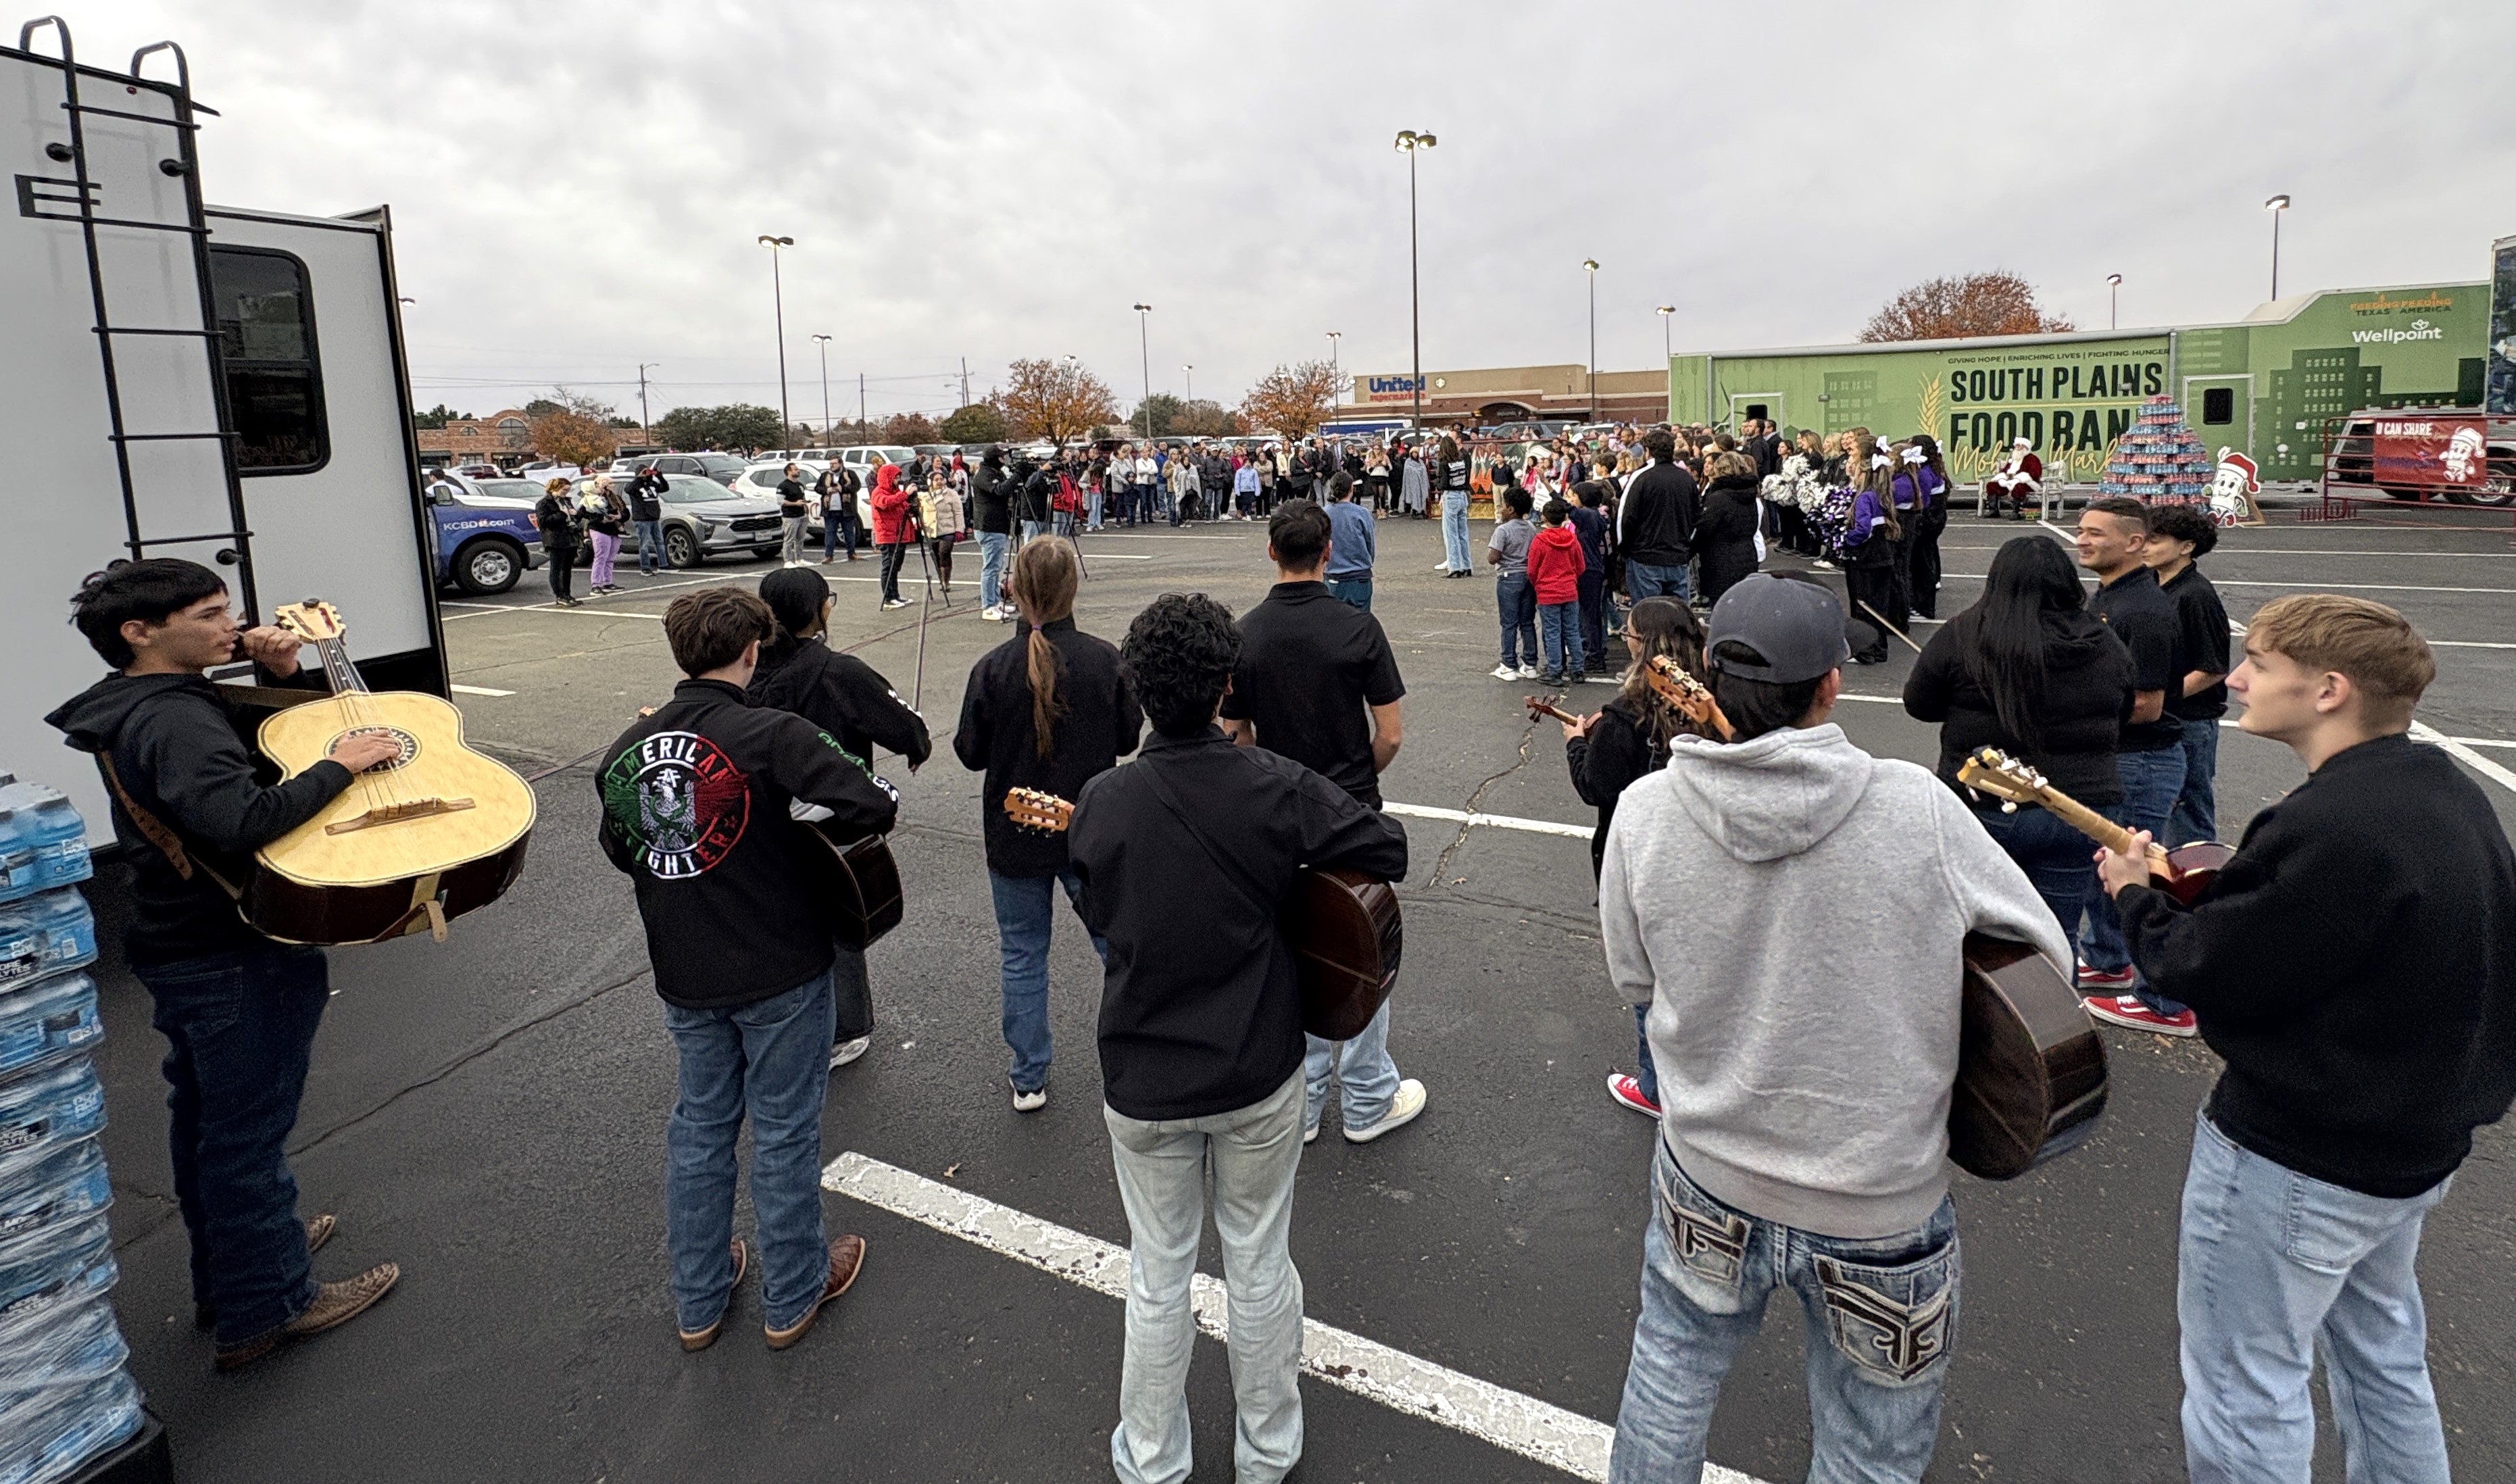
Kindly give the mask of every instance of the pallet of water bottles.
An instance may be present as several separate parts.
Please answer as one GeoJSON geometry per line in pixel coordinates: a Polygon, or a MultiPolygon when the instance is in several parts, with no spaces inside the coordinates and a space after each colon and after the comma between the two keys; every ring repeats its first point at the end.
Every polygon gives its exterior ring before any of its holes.
{"type": "Polygon", "coordinates": [[[105,1097],[91,1054],[103,1037],[96,983],[88,970],[99,955],[94,916],[78,884],[92,874],[83,819],[60,791],[0,774],[0,1484],[54,1484],[98,1466],[101,1456],[126,1450],[147,1427],[163,1457],[162,1435],[147,1422],[109,1293],[118,1276],[107,1214],[112,1193],[99,1135],[105,1124],[105,1097]]]}

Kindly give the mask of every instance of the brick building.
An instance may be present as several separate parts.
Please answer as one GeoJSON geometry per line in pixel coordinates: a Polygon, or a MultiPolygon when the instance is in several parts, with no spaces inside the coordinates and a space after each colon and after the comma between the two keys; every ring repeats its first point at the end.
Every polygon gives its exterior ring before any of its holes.
{"type": "MultiPolygon", "coordinates": [[[[487,463],[511,470],[539,456],[532,440],[531,418],[520,408],[509,408],[483,417],[449,420],[441,429],[417,429],[417,443],[423,464],[432,466],[487,463]]],[[[645,446],[647,437],[637,428],[610,430],[614,448],[645,446]]]]}

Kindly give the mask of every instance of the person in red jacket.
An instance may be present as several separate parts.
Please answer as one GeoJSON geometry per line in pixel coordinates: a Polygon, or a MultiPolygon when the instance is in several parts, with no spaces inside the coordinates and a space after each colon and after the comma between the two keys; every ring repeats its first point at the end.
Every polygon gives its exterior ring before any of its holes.
{"type": "Polygon", "coordinates": [[[1545,524],[1532,539],[1528,553],[1527,572],[1534,592],[1545,669],[1540,683],[1551,687],[1586,680],[1578,603],[1579,576],[1587,570],[1587,559],[1574,528],[1569,524],[1570,507],[1562,498],[1549,499],[1542,510],[1545,524]]]}
{"type": "Polygon", "coordinates": [[[912,524],[909,493],[900,486],[901,468],[887,462],[879,468],[870,501],[874,526],[874,538],[880,557],[880,606],[886,610],[906,606],[899,591],[899,577],[912,524]]]}

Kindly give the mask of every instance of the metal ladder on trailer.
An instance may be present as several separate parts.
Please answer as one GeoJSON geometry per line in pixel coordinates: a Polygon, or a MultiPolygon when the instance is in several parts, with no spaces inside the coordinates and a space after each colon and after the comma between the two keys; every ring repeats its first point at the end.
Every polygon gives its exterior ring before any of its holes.
{"type": "Polygon", "coordinates": [[[131,59],[130,77],[138,79],[147,56],[162,51],[172,55],[176,69],[174,115],[169,119],[82,102],[72,37],[63,18],[53,15],[28,21],[20,29],[19,50],[31,55],[34,35],[48,25],[58,35],[69,143],[47,145],[47,157],[72,170],[68,178],[22,176],[18,179],[19,208],[25,217],[78,223],[85,251],[110,432],[126,524],[126,546],[132,560],[157,554],[161,548],[219,543],[213,560],[238,569],[237,593],[248,618],[259,614],[231,415],[224,371],[196,147],[195,112],[213,112],[190,98],[188,61],[179,45],[166,40],[139,49],[131,59]],[[199,328],[116,324],[111,318],[100,231],[184,233],[189,240],[199,299],[199,328]],[[219,430],[130,432],[125,394],[117,369],[116,342],[120,336],[192,339],[201,346],[201,368],[219,430]],[[90,175],[86,120],[106,117],[173,131],[176,153],[157,162],[160,172],[183,182],[187,211],[182,224],[105,215],[102,187],[90,175]],[[164,536],[144,532],[131,454],[135,444],[215,442],[224,485],[229,529],[164,536]]]}

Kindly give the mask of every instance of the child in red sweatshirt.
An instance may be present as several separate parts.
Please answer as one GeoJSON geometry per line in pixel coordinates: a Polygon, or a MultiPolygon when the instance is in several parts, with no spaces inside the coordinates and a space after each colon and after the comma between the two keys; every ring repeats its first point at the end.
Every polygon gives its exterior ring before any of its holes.
{"type": "Polygon", "coordinates": [[[1587,560],[1575,530],[1568,522],[1570,507],[1562,498],[1549,499],[1543,509],[1544,526],[1531,541],[1526,568],[1534,592],[1545,669],[1540,683],[1552,687],[1586,680],[1579,613],[1578,580],[1587,568],[1587,560]]]}

